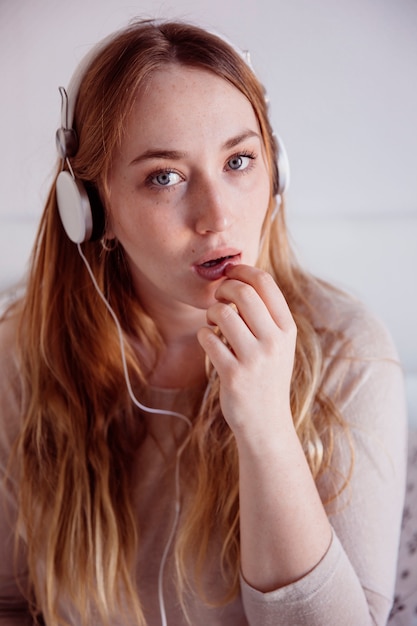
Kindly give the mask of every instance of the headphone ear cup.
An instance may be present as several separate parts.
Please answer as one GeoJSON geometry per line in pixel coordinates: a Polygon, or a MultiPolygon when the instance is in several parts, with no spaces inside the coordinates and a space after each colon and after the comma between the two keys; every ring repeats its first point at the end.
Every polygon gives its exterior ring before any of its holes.
{"type": "Polygon", "coordinates": [[[104,210],[97,190],[94,185],[90,184],[85,185],[81,182],[73,177],[68,171],[61,171],[57,178],[56,185],[56,195],[59,214],[65,231],[70,240],[75,243],[82,243],[86,241],[93,241],[102,237],[104,230],[104,210]]]}
{"type": "Polygon", "coordinates": [[[87,192],[82,183],[74,178],[68,171],[61,171],[57,178],[56,185],[56,195],[59,214],[65,231],[71,241],[75,243],[81,243],[90,239],[93,228],[93,222],[91,208],[87,192]]]}
{"type": "Polygon", "coordinates": [[[282,140],[279,136],[275,135],[276,139],[277,147],[277,158],[278,180],[278,187],[276,191],[278,195],[282,195],[288,190],[290,182],[290,169],[288,156],[286,151],[285,146],[282,140]]]}

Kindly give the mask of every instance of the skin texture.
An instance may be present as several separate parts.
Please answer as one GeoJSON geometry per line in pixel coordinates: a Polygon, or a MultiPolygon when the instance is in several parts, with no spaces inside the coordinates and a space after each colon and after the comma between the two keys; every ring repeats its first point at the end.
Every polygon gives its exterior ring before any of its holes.
{"type": "Polygon", "coordinates": [[[149,383],[161,387],[186,387],[204,378],[204,359],[207,354],[220,377],[220,399],[223,413],[235,436],[239,453],[242,574],[250,584],[261,590],[273,589],[299,579],[318,563],[329,546],[332,533],[293,425],[289,397],[296,337],[296,326],[281,291],[270,276],[255,267],[262,229],[270,195],[270,179],[257,119],[247,98],[224,80],[208,72],[174,64],[154,74],[145,92],[139,93],[119,151],[114,157],[109,181],[108,228],[107,237],[116,237],[125,250],[138,296],[159,327],[166,345],[149,383]],[[202,263],[225,256],[232,256],[215,279],[209,279],[202,263]],[[216,325],[228,341],[226,346],[210,326],[216,325]]]}

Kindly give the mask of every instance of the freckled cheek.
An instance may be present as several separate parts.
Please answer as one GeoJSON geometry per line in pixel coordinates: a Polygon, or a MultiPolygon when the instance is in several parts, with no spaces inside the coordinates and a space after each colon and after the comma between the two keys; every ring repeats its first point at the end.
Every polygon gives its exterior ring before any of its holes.
{"type": "Polygon", "coordinates": [[[263,224],[268,209],[270,198],[269,186],[265,187],[261,186],[261,188],[256,190],[256,192],[252,194],[250,198],[250,202],[248,206],[248,212],[249,218],[253,224],[259,225],[263,224]]]}
{"type": "Polygon", "coordinates": [[[137,198],[133,193],[124,193],[114,188],[111,198],[107,213],[108,222],[110,227],[119,239],[128,238],[132,238],[140,226],[141,218],[141,211],[139,211],[139,204],[137,198]]]}

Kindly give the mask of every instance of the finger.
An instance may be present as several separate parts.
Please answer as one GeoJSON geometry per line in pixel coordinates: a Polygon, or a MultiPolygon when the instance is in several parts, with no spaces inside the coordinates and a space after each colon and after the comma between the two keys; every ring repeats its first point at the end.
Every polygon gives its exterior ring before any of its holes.
{"type": "Polygon", "coordinates": [[[207,314],[207,322],[218,329],[220,333],[216,332],[220,338],[239,359],[247,357],[253,349],[256,339],[250,328],[249,328],[244,319],[240,316],[235,307],[223,302],[217,302],[208,309],[207,314]]]}
{"type": "MultiPolygon", "coordinates": [[[[295,324],[290,310],[284,296],[272,276],[266,272],[251,266],[239,265],[237,266],[228,266],[226,273],[228,278],[239,281],[253,288],[266,307],[274,322],[285,332],[289,331],[294,328],[295,324]]],[[[224,281],[220,286],[218,291],[220,295],[227,292],[229,288],[228,281],[224,281]]],[[[258,318],[261,324],[265,323],[265,318],[258,318]]],[[[236,302],[240,312],[239,303],[236,302]]],[[[241,294],[245,293],[242,289],[241,294]]]]}
{"type": "MultiPolygon", "coordinates": [[[[197,338],[201,346],[205,352],[207,358],[221,378],[225,375],[236,362],[236,358],[228,346],[216,332],[212,328],[206,327],[201,327],[197,333],[197,338]]],[[[208,379],[210,373],[207,361],[206,364],[206,372],[208,379]]]]}
{"type": "MultiPolygon", "coordinates": [[[[240,317],[253,336],[259,339],[263,336],[267,336],[277,325],[272,317],[270,312],[258,293],[252,286],[242,281],[229,278],[219,288],[216,292],[215,297],[222,303],[226,303],[233,302],[240,317]]],[[[211,320],[216,316],[216,323],[219,324],[223,332],[227,335],[229,318],[234,318],[226,307],[223,312],[223,307],[214,305],[208,312],[211,320]]]]}

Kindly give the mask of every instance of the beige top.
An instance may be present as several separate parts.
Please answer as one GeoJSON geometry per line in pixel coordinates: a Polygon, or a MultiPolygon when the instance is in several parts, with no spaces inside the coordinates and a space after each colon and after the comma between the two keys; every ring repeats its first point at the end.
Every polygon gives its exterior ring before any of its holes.
{"type": "MultiPolygon", "coordinates": [[[[349,362],[331,357],[327,360],[326,390],[338,399],[338,405],[350,425],[355,447],[355,464],[350,486],[328,511],[333,530],[333,540],[327,553],[320,563],[302,579],[276,591],[261,593],[241,580],[241,593],[235,601],[222,608],[208,607],[194,595],[187,596],[187,605],[192,626],[359,626],[386,624],[393,596],[405,481],[406,437],[406,414],[402,372],[392,343],[384,327],[356,302],[334,296],[326,301],[322,300],[317,314],[323,326],[343,330],[352,343],[357,358],[349,362]]],[[[161,561],[174,518],[175,492],[174,472],[166,470],[175,455],[178,436],[187,426],[178,419],[161,415],[147,417],[152,433],[144,443],[134,469],[138,520],[141,530],[141,546],[137,559],[138,584],[149,626],[160,626],[161,622],[158,583],[161,561]]],[[[6,502],[15,511],[14,497],[0,484],[0,624],[31,624],[27,608],[15,578],[16,571],[24,578],[26,569],[24,556],[20,555],[16,570],[13,566],[13,521],[4,511],[6,502]]],[[[11,446],[19,429],[19,389],[12,345],[14,330],[13,321],[0,323],[0,473],[4,473],[11,446]]],[[[164,573],[163,597],[168,626],[187,626],[175,593],[171,562],[169,558],[164,573]]],[[[192,393],[187,391],[154,390],[142,401],[158,408],[186,412],[192,393]]],[[[217,561],[218,551],[214,538],[204,582],[208,593],[221,591],[221,580],[217,561]]],[[[339,440],[336,453],[339,468],[346,473],[350,458],[345,440],[339,440]]],[[[318,486],[324,500],[332,479],[325,476],[318,486]]],[[[63,600],[63,611],[74,626],[80,622],[63,600]]],[[[126,620],[115,618],[111,626],[126,626],[126,620]]],[[[333,355],[343,350],[342,344],[334,344],[333,355]]]]}

